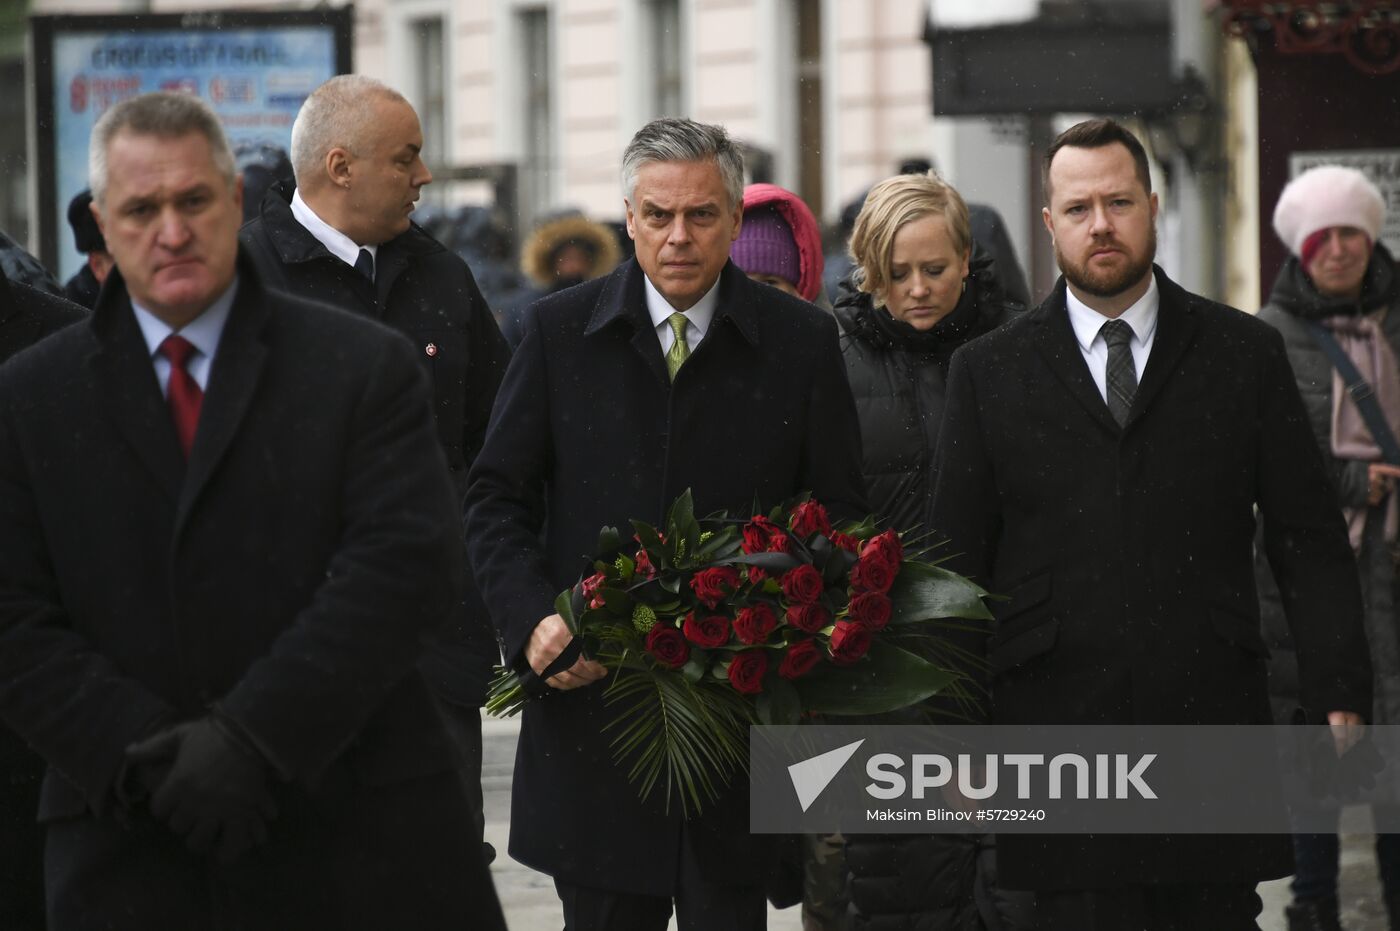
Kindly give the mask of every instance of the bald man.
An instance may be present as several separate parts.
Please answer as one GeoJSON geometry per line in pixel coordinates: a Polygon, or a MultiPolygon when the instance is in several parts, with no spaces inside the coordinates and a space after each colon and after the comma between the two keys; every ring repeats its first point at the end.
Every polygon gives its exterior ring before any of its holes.
{"type": "MultiPolygon", "coordinates": [[[[274,185],[264,197],[259,216],[244,226],[239,238],[260,272],[271,286],[379,320],[409,336],[432,383],[437,430],[460,501],[465,496],[467,471],[481,445],[494,399],[510,354],[467,264],[410,220],[411,211],[432,174],[422,160],[423,135],[415,110],[399,93],[372,78],[345,74],[325,82],[308,97],[294,123],[290,150],[295,182],[274,185]]],[[[480,709],[492,666],[500,661],[499,649],[477,598],[469,595],[447,628],[434,635],[419,666],[439,700],[463,757],[463,775],[481,827],[480,759],[481,755],[480,709]]]]}

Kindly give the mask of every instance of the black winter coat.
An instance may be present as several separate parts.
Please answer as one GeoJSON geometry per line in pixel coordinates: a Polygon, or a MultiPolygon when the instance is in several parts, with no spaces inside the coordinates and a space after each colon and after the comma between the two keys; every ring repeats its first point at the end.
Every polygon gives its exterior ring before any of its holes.
{"type": "Polygon", "coordinates": [[[898,530],[929,530],[934,483],[933,456],[942,419],[948,366],[954,351],[968,341],[1003,324],[1024,307],[1007,299],[998,282],[992,256],[976,247],[966,289],[954,311],[925,333],[891,317],[888,311],[874,306],[871,297],[845,281],[834,311],[842,332],[842,349],[861,427],[863,451],[862,467],[873,512],[898,530]]]}
{"type": "MultiPolygon", "coordinates": [[[[7,775],[0,783],[0,928],[27,931],[44,928],[44,890],[42,872],[42,842],[37,817],[40,784],[47,765],[16,735],[7,728],[0,728],[0,771],[7,775]]],[[[17,282],[9,282],[0,269],[0,363],[49,334],[86,317],[82,308],[48,293],[17,282]]]]}
{"type": "Polygon", "coordinates": [[[463,570],[453,495],[428,408],[429,391],[409,343],[378,324],[264,288],[246,256],[240,256],[238,289],[209,374],[193,449],[185,459],[120,274],[115,270],[91,319],[58,332],[0,367],[0,626],[0,716],[48,759],[39,817],[63,829],[49,834],[51,902],[98,916],[113,929],[207,926],[183,911],[207,913],[212,895],[229,927],[305,928],[463,927],[475,914],[484,927],[504,927],[478,847],[467,843],[471,814],[453,769],[457,761],[433,700],[413,668],[421,635],[452,609],[463,570]],[[228,875],[177,849],[140,808],[125,825],[109,814],[126,748],[165,721],[198,718],[217,702],[288,779],[273,786],[279,812],[263,845],[228,875]],[[109,864],[124,864],[170,896],[133,896],[128,874],[109,864]],[[202,904],[179,896],[191,875],[207,881],[202,904]],[[306,347],[320,347],[326,361],[308,365],[306,347]],[[232,889],[276,889],[276,895],[227,894],[232,889]]]}
{"type": "MultiPolygon", "coordinates": [[[[679,493],[691,489],[697,514],[723,509],[737,515],[808,489],[842,519],[866,514],[855,410],[841,364],[835,321],[807,303],[750,280],[730,261],[720,275],[718,305],[709,330],[671,383],[646,305],[643,269],[632,259],[607,276],[549,296],[525,316],[525,337],[511,363],[484,447],[473,469],[469,494],[468,543],[474,569],[505,645],[507,663],[520,669],[531,632],[553,609],[556,594],[577,582],[603,526],[625,527],[630,518],[656,523],[679,493]]],[[[679,804],[666,813],[660,789],[646,804],[612,758],[611,735],[601,731],[614,712],[603,703],[604,682],[526,702],[514,776],[510,845],[513,858],[562,880],[592,888],[652,895],[673,895],[682,835],[679,804]]],[[[768,864],[762,839],[749,837],[747,783],[742,782],[684,831],[701,866],[717,884],[752,885],[768,864]]]]}
{"type": "MultiPolygon", "coordinates": [[[[1393,351],[1400,355],[1400,270],[1384,245],[1377,243],[1359,301],[1323,297],[1315,289],[1295,257],[1289,259],[1279,273],[1266,306],[1258,316],[1279,330],[1314,434],[1335,486],[1337,507],[1357,508],[1366,506],[1368,491],[1367,462],[1337,458],[1331,452],[1333,366],[1304,325],[1330,316],[1387,311],[1380,327],[1393,351]]],[[[1384,539],[1384,507],[1370,509],[1357,558],[1365,615],[1366,634],[1372,660],[1374,701],[1371,710],[1373,723],[1400,724],[1400,626],[1394,594],[1395,565],[1384,539]]],[[[1287,722],[1300,702],[1297,656],[1276,583],[1260,548],[1256,555],[1263,633],[1272,655],[1269,666],[1269,689],[1277,721],[1287,722]]]]}
{"type": "MultiPolygon", "coordinates": [[[[932,464],[944,407],[946,377],[951,356],[958,347],[1006,322],[1023,307],[1004,298],[989,254],[976,247],[966,288],[954,311],[925,333],[895,319],[847,281],[834,311],[843,333],[842,349],[861,427],[863,451],[862,467],[873,512],[898,530],[928,530],[936,475],[932,464]]],[[[981,927],[973,891],[978,851],[976,837],[949,834],[895,835],[849,835],[846,844],[850,927],[855,931],[975,931],[981,927]]]]}
{"type": "MultiPolygon", "coordinates": [[[[1371,682],[1355,563],[1278,331],[1246,314],[1188,293],[1158,270],[1159,311],[1153,346],[1125,425],[1117,425],[1092,378],[1070,324],[1063,278],[1042,306],[959,350],[950,366],[947,408],[939,443],[934,523],[951,540],[948,566],[1009,599],[994,605],[995,629],[984,647],[990,670],[992,724],[1263,724],[1271,720],[1253,569],[1255,505],[1263,516],[1269,562],[1290,580],[1287,617],[1305,657],[1302,703],[1319,713],[1370,709],[1371,682]]],[[[1185,835],[1007,836],[998,837],[998,867],[1006,887],[1040,889],[1108,888],[1155,882],[1254,882],[1287,874],[1292,860],[1286,837],[1185,835]]],[[[1277,795],[1277,786],[1260,784],[1261,799],[1277,795]]]]}
{"type": "MultiPolygon", "coordinates": [[[[239,239],[268,285],[374,319],[405,334],[415,345],[418,360],[432,381],[436,429],[459,499],[465,496],[467,471],[482,444],[494,399],[511,355],[466,263],[417,226],[379,246],[373,284],[329,251],[293,216],[290,205],[294,185],[287,182],[271,187],[263,200],[260,216],[243,226],[239,239]]],[[[477,707],[484,696],[491,668],[499,661],[499,651],[479,599],[469,591],[466,603],[445,629],[435,634],[420,667],[436,694],[458,706],[477,707]]]]}

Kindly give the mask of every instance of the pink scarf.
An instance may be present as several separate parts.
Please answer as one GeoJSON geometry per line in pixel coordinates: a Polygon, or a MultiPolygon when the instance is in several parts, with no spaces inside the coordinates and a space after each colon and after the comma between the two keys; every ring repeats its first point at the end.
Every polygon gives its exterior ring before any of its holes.
{"type": "MultiPolygon", "coordinates": [[[[1400,367],[1392,350],[1381,331],[1379,313],[1364,316],[1340,315],[1322,319],[1321,324],[1329,329],[1365,381],[1370,385],[1394,434],[1400,437],[1400,367]]],[[[1331,447],[1333,455],[1340,459],[1376,462],[1384,458],[1338,373],[1333,369],[1331,447]]],[[[1364,506],[1343,508],[1353,550],[1359,551],[1368,508],[1364,506]]],[[[1384,533],[1387,543],[1394,543],[1400,528],[1400,506],[1397,502],[1397,494],[1392,493],[1382,505],[1386,508],[1384,533]]]]}

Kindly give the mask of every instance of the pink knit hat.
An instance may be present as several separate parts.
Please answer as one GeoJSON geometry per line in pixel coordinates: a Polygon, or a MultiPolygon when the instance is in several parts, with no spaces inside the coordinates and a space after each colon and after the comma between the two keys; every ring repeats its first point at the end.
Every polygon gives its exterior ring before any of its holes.
{"type": "MultiPolygon", "coordinates": [[[[804,202],[794,193],[775,185],[764,183],[747,185],[743,195],[744,226],[741,230],[741,238],[749,223],[749,216],[755,209],[772,205],[789,225],[791,238],[795,242],[800,269],[800,274],[796,284],[799,295],[809,302],[816,300],[821,290],[824,264],[820,230],[813,214],[804,202]]],[[[736,264],[743,268],[743,264],[736,258],[736,264]]]]}
{"type": "Polygon", "coordinates": [[[1377,187],[1359,170],[1335,165],[1322,165],[1303,172],[1284,188],[1274,211],[1273,224],[1276,232],[1294,255],[1303,257],[1305,243],[1314,233],[1334,227],[1353,227],[1364,231],[1373,243],[1377,240],[1383,224],[1385,203],[1377,187]]]}

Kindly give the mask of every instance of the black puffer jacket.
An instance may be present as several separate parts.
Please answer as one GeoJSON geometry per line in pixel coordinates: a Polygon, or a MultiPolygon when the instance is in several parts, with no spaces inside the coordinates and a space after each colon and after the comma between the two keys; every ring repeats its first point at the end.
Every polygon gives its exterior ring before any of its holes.
{"type": "MultiPolygon", "coordinates": [[[[967,287],[954,311],[925,333],[895,319],[847,281],[834,310],[843,333],[842,348],[860,422],[864,452],[863,468],[870,504],[880,518],[899,530],[928,529],[935,479],[932,462],[944,408],[946,377],[952,353],[964,343],[1005,323],[1024,307],[1003,297],[990,255],[975,247],[967,287]]],[[[1001,927],[990,891],[990,850],[986,851],[979,871],[979,847],[986,848],[989,839],[974,835],[935,834],[931,835],[851,835],[846,841],[850,930],[855,931],[973,931],[1001,927]]]]}
{"type": "MultiPolygon", "coordinates": [[[[1280,330],[1309,419],[1333,479],[1338,507],[1358,508],[1366,505],[1368,489],[1367,462],[1334,457],[1331,451],[1333,365],[1309,333],[1304,323],[1332,316],[1384,313],[1380,327],[1393,352],[1400,356],[1400,269],[1383,244],[1376,244],[1359,300],[1320,296],[1294,256],[1285,264],[1259,317],[1280,330]]],[[[1400,724],[1400,623],[1394,589],[1396,568],[1383,534],[1385,508],[1370,508],[1357,557],[1364,603],[1366,629],[1374,676],[1373,723],[1400,724]]],[[[1296,653],[1275,582],[1262,554],[1256,547],[1256,575],[1259,586],[1263,634],[1271,652],[1269,686],[1276,719],[1287,722],[1299,702],[1296,653]]],[[[1306,709],[1315,715],[1328,709],[1306,709]]]]}
{"type": "Polygon", "coordinates": [[[1024,307],[1002,296],[991,256],[975,245],[966,289],[955,310],[929,330],[922,332],[892,317],[886,309],[874,307],[870,295],[858,291],[850,281],[844,282],[834,311],[842,331],[842,349],[861,427],[864,453],[863,467],[869,499],[875,513],[901,531],[917,528],[927,531],[935,479],[931,465],[943,412],[947,372],[952,353],[964,343],[1003,324],[1024,307]]]}

